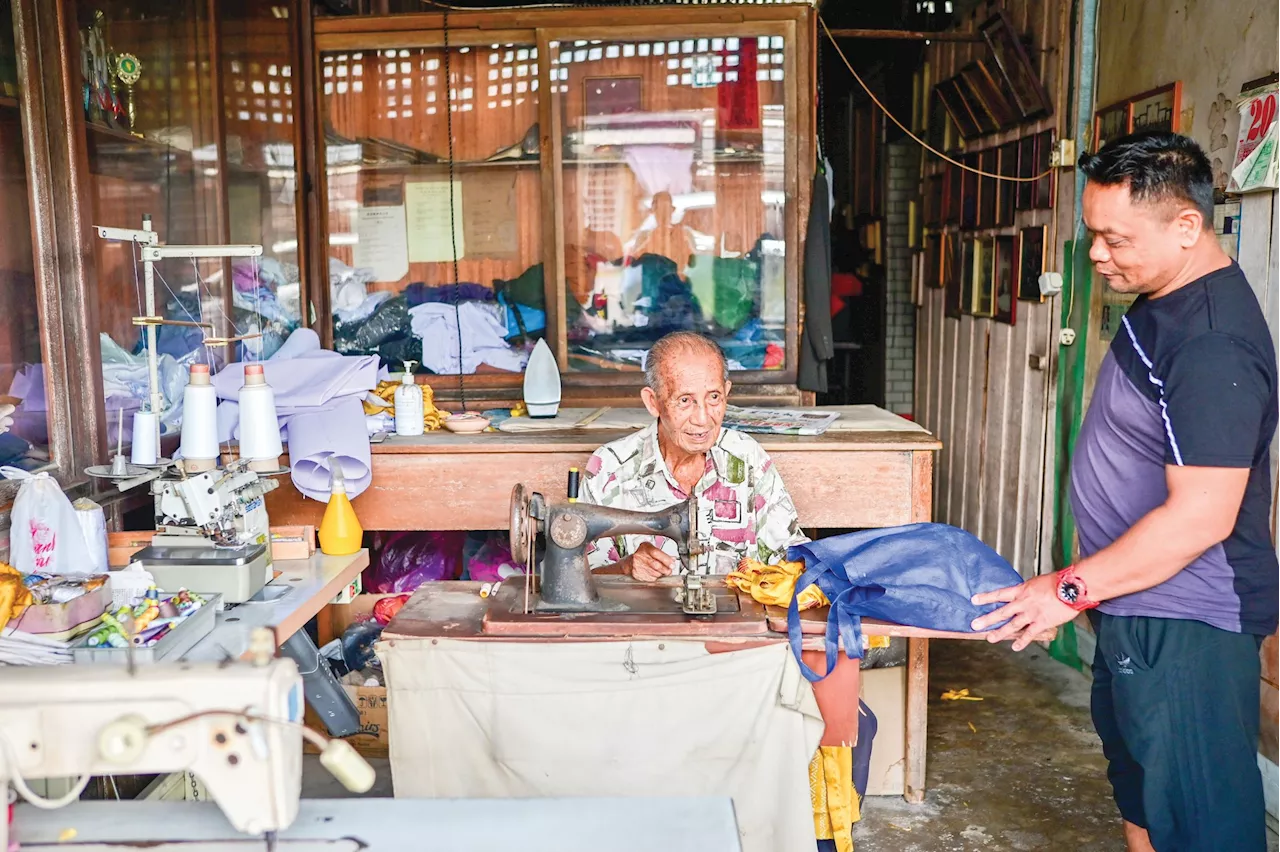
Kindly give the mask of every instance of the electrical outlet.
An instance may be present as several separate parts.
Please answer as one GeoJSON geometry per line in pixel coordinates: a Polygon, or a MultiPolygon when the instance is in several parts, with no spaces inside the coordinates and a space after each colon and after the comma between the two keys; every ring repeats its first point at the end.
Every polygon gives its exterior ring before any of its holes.
{"type": "Polygon", "coordinates": [[[1058,168],[1066,168],[1074,166],[1077,160],[1075,139],[1065,138],[1056,142],[1051,153],[1050,162],[1051,167],[1058,168]]]}
{"type": "Polygon", "coordinates": [[[1074,329],[1069,328],[1065,328],[1060,330],[1060,344],[1064,346],[1070,346],[1074,344],[1077,335],[1074,329]]]}

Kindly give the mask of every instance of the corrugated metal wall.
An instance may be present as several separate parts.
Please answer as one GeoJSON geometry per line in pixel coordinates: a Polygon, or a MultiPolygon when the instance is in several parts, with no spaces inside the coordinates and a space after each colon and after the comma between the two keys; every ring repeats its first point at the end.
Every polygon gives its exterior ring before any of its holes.
{"type": "MultiPolygon", "coordinates": [[[[944,317],[944,291],[925,287],[917,321],[916,418],[945,443],[935,465],[935,519],[970,530],[1006,557],[1025,578],[1041,572],[1048,564],[1053,513],[1052,480],[1046,481],[1046,432],[1055,411],[1059,300],[1018,303],[1015,325],[965,315],[958,319],[944,317]]],[[[1060,83],[1067,71],[1068,3],[1057,0],[1012,0],[1005,6],[1018,30],[1031,35],[1032,58],[1040,61],[1042,79],[1054,104],[1054,116],[970,143],[975,151],[1047,129],[1067,127],[1070,121],[1066,90],[1060,83]]],[[[1046,225],[1047,270],[1062,269],[1062,242],[1069,237],[1073,187],[1070,170],[1057,183],[1057,210],[1018,210],[1014,229],[998,229],[990,233],[1014,233],[1023,226],[1046,225]]],[[[988,55],[984,43],[936,43],[929,48],[930,80],[946,79],[971,60],[988,55]]],[[[987,16],[987,6],[979,6],[961,28],[972,32],[987,16]]],[[[942,163],[928,154],[924,173],[938,172],[942,163]]]]}

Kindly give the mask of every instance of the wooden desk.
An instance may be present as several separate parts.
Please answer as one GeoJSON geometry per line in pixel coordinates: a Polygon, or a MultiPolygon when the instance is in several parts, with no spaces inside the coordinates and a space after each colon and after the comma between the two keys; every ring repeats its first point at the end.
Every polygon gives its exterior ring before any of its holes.
{"type": "MultiPolygon", "coordinates": [[[[603,444],[628,434],[607,429],[535,434],[484,433],[474,436],[437,432],[414,438],[393,437],[372,447],[373,484],[352,503],[365,530],[506,530],[511,490],[518,483],[549,496],[563,495],[569,467],[584,467],[590,454],[603,444]]],[[[813,437],[755,435],[773,459],[797,507],[801,523],[807,528],[869,528],[931,520],[933,453],[942,446],[932,435],[922,432],[844,432],[813,437]]],[[[272,524],[320,524],[325,504],[304,498],[288,478],[281,478],[280,487],[265,497],[272,524]]]]}
{"type": "Polygon", "coordinates": [[[369,552],[363,549],[350,556],[327,556],[317,551],[309,560],[277,560],[273,566],[281,574],[266,587],[268,595],[279,594],[278,598],[257,602],[251,601],[229,607],[216,614],[216,623],[212,632],[189,650],[183,659],[189,661],[220,661],[228,657],[239,658],[248,652],[251,631],[258,626],[273,629],[278,647],[330,603],[369,563],[369,552]]]}

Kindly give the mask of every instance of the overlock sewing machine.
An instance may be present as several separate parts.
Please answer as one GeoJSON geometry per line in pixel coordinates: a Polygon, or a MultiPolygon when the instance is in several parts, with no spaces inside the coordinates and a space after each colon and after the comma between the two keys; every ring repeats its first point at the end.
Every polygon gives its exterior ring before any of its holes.
{"type": "Polygon", "coordinates": [[[152,480],[157,534],[149,545],[131,558],[153,574],[159,587],[170,589],[186,588],[202,593],[220,593],[226,603],[240,603],[252,597],[272,578],[269,522],[263,496],[278,487],[278,483],[249,469],[247,461],[238,459],[225,467],[190,476],[166,477],[152,480]]]}
{"type": "MultiPolygon", "coordinates": [[[[8,801],[11,785],[27,800],[36,798],[27,782],[34,779],[81,776],[79,781],[57,806],[75,802],[91,776],[130,775],[189,771],[199,777],[236,831],[265,837],[271,849],[275,833],[292,825],[300,808],[303,735],[322,747],[320,762],[349,789],[360,794],[371,789],[376,773],[345,740],[327,740],[303,727],[303,681],[293,660],[273,658],[274,646],[268,630],[254,634],[254,660],[219,664],[157,664],[130,669],[112,666],[37,666],[5,670],[0,698],[0,803],[8,801]]],[[[0,817],[0,850],[8,850],[9,819],[0,817]]]]}
{"type": "Polygon", "coordinates": [[[642,625],[646,632],[678,634],[696,633],[713,621],[717,631],[750,634],[765,632],[764,616],[757,606],[746,605],[720,580],[700,575],[693,561],[703,548],[696,497],[655,512],[628,511],[578,502],[576,470],[570,473],[568,498],[553,501],[518,484],[513,489],[510,506],[510,546],[514,560],[527,569],[523,590],[515,580],[505,582],[490,603],[484,619],[485,632],[531,635],[555,632],[601,635],[642,625]],[[675,576],[645,584],[619,574],[592,572],[585,553],[589,543],[624,535],[650,535],[668,538],[676,543],[680,564],[675,576]],[[539,535],[545,546],[538,548],[539,535]]]}

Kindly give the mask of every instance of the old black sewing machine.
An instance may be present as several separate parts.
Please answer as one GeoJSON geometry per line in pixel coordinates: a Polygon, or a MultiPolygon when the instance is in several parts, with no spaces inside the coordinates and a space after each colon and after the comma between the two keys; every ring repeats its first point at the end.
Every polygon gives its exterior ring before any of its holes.
{"type": "Polygon", "coordinates": [[[513,490],[510,511],[510,545],[514,560],[529,569],[523,579],[509,578],[491,598],[484,619],[484,632],[528,636],[569,634],[595,636],[639,635],[766,634],[765,610],[748,597],[741,597],[719,578],[699,575],[693,560],[702,550],[696,498],[655,512],[627,511],[577,502],[577,471],[570,472],[568,498],[552,501],[517,484],[513,490]],[[585,553],[589,543],[622,535],[662,536],[676,543],[680,561],[674,575],[654,583],[640,582],[619,574],[592,573],[585,553]]]}

